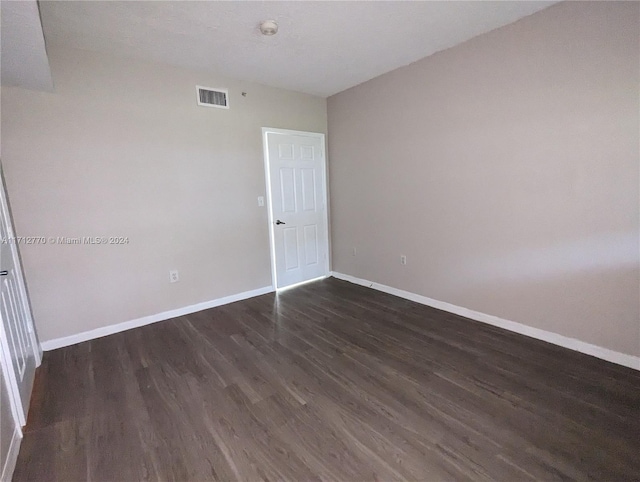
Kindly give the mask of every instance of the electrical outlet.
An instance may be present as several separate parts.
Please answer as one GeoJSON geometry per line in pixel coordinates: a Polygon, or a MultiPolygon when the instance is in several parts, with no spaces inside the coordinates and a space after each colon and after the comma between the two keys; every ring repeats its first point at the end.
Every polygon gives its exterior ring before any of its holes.
{"type": "Polygon", "coordinates": [[[357,251],[356,247],[353,247],[352,254],[352,256],[356,256],[357,255],[357,251]]]}
{"type": "Polygon", "coordinates": [[[407,259],[406,255],[401,255],[400,257],[400,261],[402,265],[406,265],[407,263],[407,259]]]}
{"type": "Polygon", "coordinates": [[[265,203],[264,198],[263,196],[259,196],[258,199],[258,206],[260,207],[264,207],[265,203]]]}
{"type": "Polygon", "coordinates": [[[174,283],[179,281],[179,274],[177,270],[171,270],[169,273],[169,277],[170,283],[174,283]]]}

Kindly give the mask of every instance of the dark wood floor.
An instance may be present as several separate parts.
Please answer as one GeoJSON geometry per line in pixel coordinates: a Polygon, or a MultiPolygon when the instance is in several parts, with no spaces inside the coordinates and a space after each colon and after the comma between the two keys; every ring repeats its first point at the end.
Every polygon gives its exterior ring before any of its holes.
{"type": "Polygon", "coordinates": [[[327,279],[275,295],[270,294],[46,353],[37,377],[34,396],[14,480],[107,481],[168,480],[287,480],[382,481],[403,480],[640,480],[640,373],[600,360],[335,279],[327,279]]]}

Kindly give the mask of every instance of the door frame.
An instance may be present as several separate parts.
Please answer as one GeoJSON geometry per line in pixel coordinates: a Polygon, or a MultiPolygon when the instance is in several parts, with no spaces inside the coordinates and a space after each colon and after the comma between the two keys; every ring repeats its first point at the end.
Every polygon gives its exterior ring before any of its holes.
{"type": "MultiPolygon", "coordinates": [[[[263,127],[262,130],[265,177],[265,187],[267,202],[270,253],[272,286],[275,291],[278,290],[277,286],[276,263],[274,223],[270,173],[268,134],[272,133],[276,134],[305,136],[320,139],[322,147],[322,171],[324,187],[324,219],[326,227],[326,232],[327,254],[324,264],[324,277],[329,276],[330,271],[331,248],[329,230],[330,232],[329,215],[329,189],[327,163],[327,151],[325,141],[326,137],[324,133],[301,131],[277,128],[263,127]]],[[[279,289],[285,289],[296,285],[292,285],[279,289]]],[[[306,281],[297,284],[308,282],[306,281]]]]}

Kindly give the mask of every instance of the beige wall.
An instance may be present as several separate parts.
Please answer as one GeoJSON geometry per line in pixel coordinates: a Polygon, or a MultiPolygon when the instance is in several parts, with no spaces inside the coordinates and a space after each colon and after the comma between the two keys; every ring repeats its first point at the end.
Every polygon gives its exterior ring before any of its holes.
{"type": "Polygon", "coordinates": [[[18,236],[127,236],[131,243],[124,246],[22,245],[21,252],[40,340],[45,341],[181,307],[271,285],[267,210],[257,205],[257,196],[265,195],[261,126],[326,132],[326,99],[166,66],[129,61],[81,51],[49,50],[56,92],[52,94],[2,87],[2,160],[18,236]],[[195,85],[230,88],[230,110],[196,106],[195,85]],[[179,269],[180,281],[171,285],[168,280],[170,269],[179,269]]]}
{"type": "Polygon", "coordinates": [[[639,270],[639,2],[578,3],[566,2],[329,98],[328,104],[333,266],[334,270],[574,338],[631,355],[640,355],[639,270]],[[409,257],[406,267],[399,263],[401,253],[409,257]]]}

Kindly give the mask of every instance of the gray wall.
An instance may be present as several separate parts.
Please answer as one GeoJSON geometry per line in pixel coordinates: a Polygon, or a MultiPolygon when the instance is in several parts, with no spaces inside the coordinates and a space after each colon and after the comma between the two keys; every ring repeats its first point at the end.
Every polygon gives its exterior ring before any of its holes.
{"type": "Polygon", "coordinates": [[[271,285],[267,211],[256,202],[265,192],[261,126],[326,132],[326,99],[176,68],[119,59],[77,50],[49,51],[56,91],[52,94],[2,87],[2,160],[18,236],[128,236],[130,243],[121,246],[21,245],[21,252],[39,337],[45,341],[271,285]],[[230,110],[196,106],[195,85],[230,89],[230,110]],[[170,285],[168,276],[171,269],[179,269],[180,281],[170,285]]]}
{"type": "Polygon", "coordinates": [[[333,270],[633,355],[640,355],[639,270],[639,2],[566,2],[333,96],[328,101],[333,270]],[[399,263],[401,253],[409,257],[406,267],[399,263]]]}

